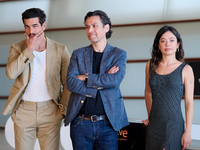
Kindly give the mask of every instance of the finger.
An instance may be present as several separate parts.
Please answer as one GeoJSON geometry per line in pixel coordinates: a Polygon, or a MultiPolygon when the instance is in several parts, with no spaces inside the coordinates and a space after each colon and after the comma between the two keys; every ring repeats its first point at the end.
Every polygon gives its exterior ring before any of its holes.
{"type": "Polygon", "coordinates": [[[144,125],[147,126],[147,122],[145,121],[143,121],[144,125]]]}
{"type": "Polygon", "coordinates": [[[44,32],[42,31],[37,34],[38,39],[40,37],[44,37],[40,35],[43,35],[44,32]]]}
{"type": "Polygon", "coordinates": [[[187,148],[186,144],[183,144],[182,148],[183,150],[187,149],[187,148]]]}
{"type": "Polygon", "coordinates": [[[117,67],[115,66],[114,66],[110,69],[115,69],[117,67]]]}
{"type": "Polygon", "coordinates": [[[114,66],[115,67],[110,69],[114,70],[117,70],[119,67],[114,66]]]}
{"type": "Polygon", "coordinates": [[[186,150],[190,145],[191,144],[186,144],[185,148],[186,146],[186,150]]]}
{"type": "Polygon", "coordinates": [[[185,150],[186,148],[184,144],[182,147],[182,150],[185,150]]]}
{"type": "Polygon", "coordinates": [[[111,68],[109,68],[111,69],[107,72],[113,74],[117,72],[119,69],[118,67],[114,66],[111,68]]]}
{"type": "Polygon", "coordinates": [[[116,71],[116,69],[111,69],[110,71],[111,73],[115,73],[116,71]]]}
{"type": "Polygon", "coordinates": [[[119,68],[120,67],[117,67],[114,69],[114,73],[118,72],[119,68]]]}
{"type": "Polygon", "coordinates": [[[41,32],[36,33],[33,38],[37,39],[40,38],[43,32],[44,31],[39,31],[41,32]]]}
{"type": "Polygon", "coordinates": [[[111,67],[113,68],[109,68],[111,69],[107,72],[111,72],[110,73],[114,71],[115,68],[111,67]]]}
{"type": "Polygon", "coordinates": [[[182,137],[181,140],[181,146],[184,147],[185,143],[184,145],[184,141],[182,137]]]}
{"type": "Polygon", "coordinates": [[[182,148],[187,149],[189,147],[186,145],[182,148]]]}

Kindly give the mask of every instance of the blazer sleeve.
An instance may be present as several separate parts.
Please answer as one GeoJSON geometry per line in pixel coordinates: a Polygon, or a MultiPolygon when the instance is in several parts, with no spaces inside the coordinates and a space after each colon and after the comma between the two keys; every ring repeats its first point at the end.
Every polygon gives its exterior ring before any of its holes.
{"type": "MultiPolygon", "coordinates": [[[[68,68],[66,83],[67,83],[67,87],[69,91],[83,96],[95,98],[96,97],[97,89],[96,87],[87,87],[86,82],[84,81],[79,80],[76,76],[81,74],[79,72],[79,67],[82,67],[80,66],[78,64],[78,57],[76,53],[78,51],[73,51],[72,55],[70,59],[70,64],[68,68]]],[[[83,67],[85,66],[81,66],[83,67]]]]}
{"type": "Polygon", "coordinates": [[[70,60],[70,55],[68,51],[66,46],[64,46],[63,52],[61,56],[61,76],[62,92],[61,103],[64,107],[63,113],[66,114],[66,112],[68,104],[70,93],[67,88],[66,85],[66,76],[70,60]]]}
{"type": "Polygon", "coordinates": [[[33,60],[35,56],[26,48],[25,48],[22,52],[21,47],[24,47],[17,44],[12,44],[9,52],[9,55],[6,67],[6,74],[9,79],[16,79],[23,71],[25,67],[27,67],[28,64],[33,60]]]}
{"type": "Polygon", "coordinates": [[[95,87],[93,86],[99,87],[103,87],[104,89],[109,88],[115,88],[119,87],[125,75],[126,69],[127,54],[126,51],[121,50],[121,53],[117,53],[118,57],[111,61],[114,63],[111,63],[106,71],[106,72],[98,74],[89,74],[87,82],[87,87],[95,87]],[[109,69],[113,67],[114,66],[115,66],[119,67],[119,71],[114,74],[112,74],[108,73],[109,69]]]}

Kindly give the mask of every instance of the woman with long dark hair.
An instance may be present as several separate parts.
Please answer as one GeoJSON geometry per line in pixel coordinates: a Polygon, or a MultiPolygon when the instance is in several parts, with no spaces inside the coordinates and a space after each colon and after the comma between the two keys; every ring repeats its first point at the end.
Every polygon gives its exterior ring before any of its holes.
{"type": "Polygon", "coordinates": [[[152,52],[152,58],[148,62],[146,66],[146,75],[145,96],[146,104],[148,115],[148,119],[142,122],[147,126],[146,149],[149,150],[178,150],[185,149],[191,145],[191,130],[193,115],[193,101],[194,79],[193,70],[188,64],[183,61],[184,53],[182,40],[180,35],[176,29],[171,26],[163,26],[157,33],[153,43],[152,52]],[[180,105],[183,94],[185,97],[185,105],[186,127],[183,125],[185,124],[182,113],[180,105]]]}

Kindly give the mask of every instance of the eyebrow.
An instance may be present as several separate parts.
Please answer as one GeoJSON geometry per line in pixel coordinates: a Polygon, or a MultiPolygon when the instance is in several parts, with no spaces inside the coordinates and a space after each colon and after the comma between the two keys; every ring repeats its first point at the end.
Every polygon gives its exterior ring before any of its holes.
{"type": "MultiPolygon", "coordinates": [[[[171,37],[168,39],[177,39],[175,37],[171,37]]],[[[160,40],[164,39],[166,38],[162,38],[160,40]]]]}
{"type": "MultiPolygon", "coordinates": [[[[34,26],[38,25],[39,24],[34,24],[30,26],[34,26]]],[[[29,25],[24,24],[26,25],[23,26],[29,27],[29,25]]]]}
{"type": "MultiPolygon", "coordinates": [[[[99,23],[94,23],[91,25],[95,25],[99,23]]],[[[85,26],[90,26],[87,24],[85,24],[85,26]]]]}

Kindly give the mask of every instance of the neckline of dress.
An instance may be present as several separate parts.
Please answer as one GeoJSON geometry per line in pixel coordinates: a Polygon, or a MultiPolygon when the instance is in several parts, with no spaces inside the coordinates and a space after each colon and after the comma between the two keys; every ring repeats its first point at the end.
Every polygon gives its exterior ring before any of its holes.
{"type": "Polygon", "coordinates": [[[163,75],[158,73],[155,71],[156,74],[160,76],[166,76],[171,74],[176,71],[179,67],[183,65],[185,63],[181,63],[178,67],[171,72],[167,74],[163,74],[163,75]]]}

